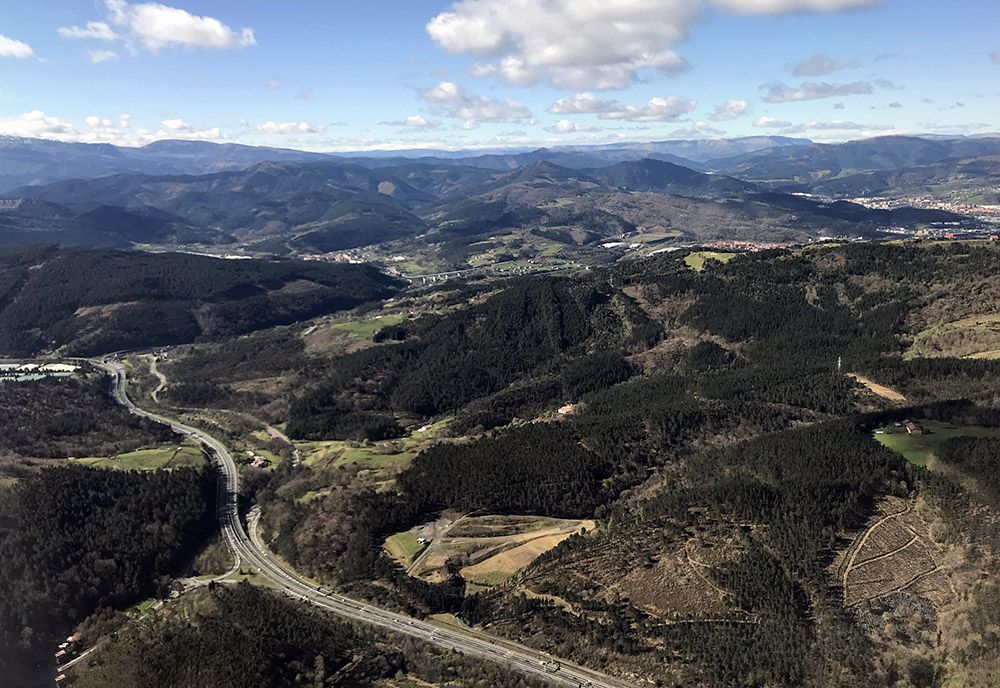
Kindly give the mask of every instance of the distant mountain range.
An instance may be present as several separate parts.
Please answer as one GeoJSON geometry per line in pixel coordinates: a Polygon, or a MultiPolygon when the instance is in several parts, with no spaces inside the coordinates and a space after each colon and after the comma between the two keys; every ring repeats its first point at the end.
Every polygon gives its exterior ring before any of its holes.
{"type": "Polygon", "coordinates": [[[807,191],[819,184],[860,173],[893,170],[943,163],[958,165],[961,161],[979,157],[1000,155],[1000,137],[988,137],[937,139],[901,136],[888,136],[836,144],[812,144],[804,146],[785,146],[744,154],[727,159],[714,160],[709,163],[710,169],[773,188],[788,191],[807,191]]]}
{"type": "Polygon", "coordinates": [[[337,160],[373,167],[419,162],[437,164],[456,164],[499,171],[513,169],[532,162],[546,161],[572,168],[594,167],[622,161],[654,158],[696,168],[705,160],[765,150],[769,148],[810,144],[808,140],[783,137],[752,137],[728,140],[659,142],[529,149],[443,151],[423,150],[334,154],[211,142],[167,140],[136,148],[114,146],[109,144],[64,143],[49,140],[0,136],[0,194],[22,186],[43,184],[65,179],[102,177],[117,174],[177,175],[202,174],[245,169],[260,162],[315,162],[337,160]]]}
{"type": "Polygon", "coordinates": [[[62,179],[101,177],[119,173],[170,174],[201,174],[225,170],[245,169],[251,165],[265,160],[292,161],[328,160],[327,155],[294,150],[192,141],[159,141],[140,148],[122,147],[104,144],[67,143],[38,139],[0,136],[0,194],[23,185],[43,184],[62,179]]]}
{"type": "Polygon", "coordinates": [[[515,164],[541,155],[485,156],[460,160],[419,160],[373,166],[328,159],[322,162],[267,161],[244,170],[198,175],[119,174],[92,179],[75,179],[19,188],[8,195],[20,199],[0,213],[0,244],[56,243],[66,245],[103,246],[225,244],[259,254],[288,255],[329,252],[393,242],[404,255],[434,248],[446,266],[462,267],[486,238],[504,245],[545,243],[582,248],[633,237],[643,241],[701,241],[723,239],[800,242],[819,235],[869,235],[890,224],[960,220],[959,216],[934,211],[900,212],[875,211],[847,203],[830,203],[774,192],[727,175],[701,172],[663,160],[645,159],[577,169],[543,160],[515,164]],[[505,169],[498,171],[482,165],[484,158],[505,169]]]}

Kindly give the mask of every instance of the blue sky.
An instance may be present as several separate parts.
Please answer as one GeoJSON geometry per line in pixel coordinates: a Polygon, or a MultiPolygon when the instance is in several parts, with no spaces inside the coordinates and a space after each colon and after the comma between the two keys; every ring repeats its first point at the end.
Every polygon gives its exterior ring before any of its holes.
{"type": "Polygon", "coordinates": [[[9,7],[0,11],[0,134],[136,145],[163,138],[193,138],[322,150],[428,147],[484,147],[778,134],[833,141],[894,133],[976,133],[1000,130],[1000,5],[994,0],[963,0],[957,4],[926,0],[465,0],[458,3],[404,0],[364,3],[328,1],[164,0],[164,4],[121,0],[0,0],[9,7]]]}

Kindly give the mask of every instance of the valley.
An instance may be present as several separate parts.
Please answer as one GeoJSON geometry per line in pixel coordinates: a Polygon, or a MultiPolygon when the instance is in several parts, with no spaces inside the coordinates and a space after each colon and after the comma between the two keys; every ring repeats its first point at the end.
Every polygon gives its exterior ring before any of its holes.
{"type": "MultiPolygon", "coordinates": [[[[120,355],[134,403],[226,448],[239,475],[232,521],[310,585],[295,594],[322,589],[421,621],[423,634],[457,624],[633,686],[665,681],[732,686],[726,674],[806,677],[832,661],[845,673],[895,671],[927,660],[960,677],[992,662],[989,647],[959,647],[958,628],[988,623],[991,581],[976,574],[994,566],[995,487],[965,452],[987,452],[996,440],[995,361],[946,353],[927,358],[921,333],[943,316],[986,323],[993,312],[964,294],[992,289],[999,249],[989,242],[865,243],[753,253],[664,253],[591,271],[410,285],[357,306],[293,322],[120,355]],[[941,647],[956,647],[952,660],[932,659],[941,647]],[[925,434],[908,434],[903,424],[913,421],[925,434]],[[817,632],[836,644],[815,644],[817,632]]],[[[97,451],[94,438],[66,439],[61,462],[127,476],[198,470],[190,439],[162,439],[154,431],[130,445],[97,451]]],[[[35,450],[15,442],[3,468],[8,490],[26,489],[39,465],[60,461],[50,440],[35,439],[35,450]]],[[[52,406],[45,389],[100,380],[99,370],[80,378],[0,383],[0,392],[52,406]]],[[[275,588],[248,552],[236,565],[215,553],[217,577],[275,588]]],[[[72,669],[81,686],[126,657],[100,648],[72,669]]],[[[84,623],[83,646],[99,641],[102,626],[84,623]]],[[[165,605],[202,604],[195,590],[165,605]]]]}

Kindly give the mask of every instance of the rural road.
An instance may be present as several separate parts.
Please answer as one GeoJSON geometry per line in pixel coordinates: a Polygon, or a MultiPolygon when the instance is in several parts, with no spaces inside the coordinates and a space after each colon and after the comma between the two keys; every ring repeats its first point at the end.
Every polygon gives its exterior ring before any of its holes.
{"type": "MultiPolygon", "coordinates": [[[[177,432],[195,439],[210,450],[221,470],[218,497],[220,528],[231,550],[262,577],[288,595],[346,618],[412,636],[440,647],[494,662],[513,670],[542,679],[559,686],[593,686],[599,688],[624,688],[633,684],[574,665],[515,643],[480,632],[439,626],[321,589],[275,559],[251,526],[249,534],[240,517],[237,505],[238,469],[230,453],[222,443],[202,430],[136,406],[127,396],[125,371],[114,361],[92,360],[92,364],[108,373],[113,381],[112,393],[116,401],[133,413],[170,426],[177,432]]],[[[255,526],[255,517],[250,522],[255,526]]]]}

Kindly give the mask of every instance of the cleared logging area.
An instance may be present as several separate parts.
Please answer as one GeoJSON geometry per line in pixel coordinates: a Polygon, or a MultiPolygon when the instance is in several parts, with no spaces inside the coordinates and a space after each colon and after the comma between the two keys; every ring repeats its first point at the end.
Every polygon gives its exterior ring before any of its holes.
{"type": "Polygon", "coordinates": [[[850,607],[898,593],[907,593],[924,597],[938,609],[953,600],[955,594],[950,581],[939,562],[940,555],[928,532],[928,527],[913,510],[909,503],[896,498],[887,498],[879,504],[878,510],[861,533],[857,534],[850,546],[840,553],[834,563],[835,576],[841,587],[845,606],[850,607]]]}

